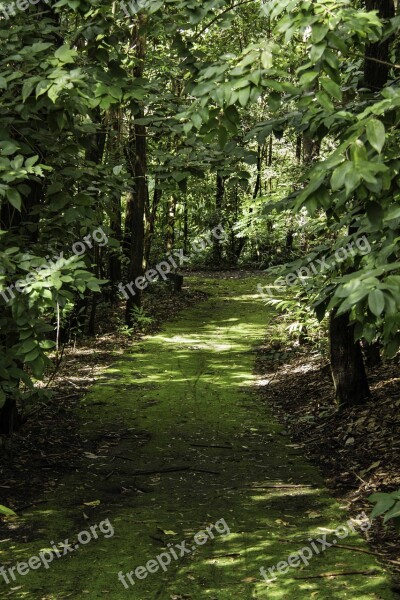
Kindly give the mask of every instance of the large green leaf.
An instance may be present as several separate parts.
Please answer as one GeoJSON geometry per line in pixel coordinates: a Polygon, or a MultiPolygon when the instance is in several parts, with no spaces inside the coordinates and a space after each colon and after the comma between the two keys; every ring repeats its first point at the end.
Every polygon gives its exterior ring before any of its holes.
{"type": "Polygon", "coordinates": [[[383,292],[379,289],[375,289],[370,292],[368,298],[368,304],[371,311],[375,316],[380,317],[385,307],[385,296],[383,292]]]}
{"type": "Polygon", "coordinates": [[[372,147],[380,154],[385,144],[386,137],[386,133],[385,128],[383,124],[380,120],[373,118],[368,121],[366,125],[366,130],[367,138],[372,147]]]}
{"type": "Polygon", "coordinates": [[[0,514],[2,514],[8,516],[16,516],[16,513],[12,510],[0,504],[0,514]]]}

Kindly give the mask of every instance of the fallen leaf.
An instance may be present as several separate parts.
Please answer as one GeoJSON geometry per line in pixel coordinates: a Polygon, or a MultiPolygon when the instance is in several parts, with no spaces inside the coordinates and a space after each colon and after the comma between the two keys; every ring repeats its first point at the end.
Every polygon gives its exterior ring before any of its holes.
{"type": "Polygon", "coordinates": [[[96,501],[88,502],[83,502],[84,506],[92,507],[96,507],[100,505],[101,503],[101,501],[99,500],[94,500],[96,501]]]}

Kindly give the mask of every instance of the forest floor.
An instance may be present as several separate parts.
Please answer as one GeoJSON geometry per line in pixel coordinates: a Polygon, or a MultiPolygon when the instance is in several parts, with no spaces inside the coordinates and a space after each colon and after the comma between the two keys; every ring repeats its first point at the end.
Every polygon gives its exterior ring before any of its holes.
{"type": "MultiPolygon", "coordinates": [[[[262,387],[260,393],[262,399],[273,411],[295,445],[306,457],[319,467],[330,490],[351,512],[372,511],[368,497],[375,492],[391,492],[400,488],[400,433],[399,360],[391,360],[369,369],[367,374],[371,390],[371,398],[364,406],[349,407],[337,412],[334,402],[334,389],[329,367],[319,354],[306,346],[294,345],[280,325],[281,317],[277,315],[270,321],[264,344],[260,346],[256,363],[256,371],[261,379],[270,379],[270,385],[262,387]]],[[[400,532],[396,530],[392,521],[383,526],[381,518],[374,520],[373,525],[366,535],[368,543],[384,565],[393,572],[396,582],[396,588],[400,593],[400,532]]]]}
{"type": "Polygon", "coordinates": [[[289,441],[287,433],[275,420],[271,407],[260,402],[260,390],[271,386],[271,379],[257,379],[253,373],[256,354],[271,314],[257,294],[256,283],[264,283],[260,276],[209,278],[205,275],[190,278],[191,285],[207,293],[208,299],[188,309],[160,330],[116,351],[105,353],[110,367],[94,373],[95,384],[68,415],[60,402],[59,419],[66,429],[64,442],[61,429],[49,448],[48,428],[57,424],[56,414],[51,421],[42,420],[42,445],[21,461],[13,454],[7,467],[18,466],[13,479],[2,479],[2,502],[13,498],[13,489],[30,469],[33,500],[27,492],[25,508],[20,506],[19,517],[3,519],[0,528],[0,562],[8,569],[46,550],[50,568],[39,567],[7,584],[0,575],[0,598],[12,597],[21,600],[47,600],[111,598],[117,600],[130,596],[138,600],[193,600],[347,598],[364,600],[393,598],[389,578],[358,533],[362,523],[349,515],[327,490],[316,468],[304,459],[302,449],[289,441]],[[260,567],[272,568],[305,547],[301,566],[289,568],[268,584],[260,575],[260,567]],[[48,550],[54,543],[63,542],[66,555],[59,558],[48,550]],[[96,525],[97,540],[81,536],[96,525]],[[117,578],[144,565],[148,570],[139,569],[134,575],[117,578]],[[46,474],[46,484],[41,486],[43,469],[46,474]],[[330,546],[319,541],[326,535],[330,546]],[[334,532],[340,526],[342,539],[334,532]]]}

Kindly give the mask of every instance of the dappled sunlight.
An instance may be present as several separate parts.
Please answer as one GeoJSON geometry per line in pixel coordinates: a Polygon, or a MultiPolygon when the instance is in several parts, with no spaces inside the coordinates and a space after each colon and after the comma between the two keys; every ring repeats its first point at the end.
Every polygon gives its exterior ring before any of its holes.
{"type": "MultiPolygon", "coordinates": [[[[309,543],[309,539],[346,522],[345,514],[322,487],[318,474],[289,445],[254,390],[270,384],[270,380],[256,380],[252,373],[255,345],[261,341],[267,317],[262,304],[238,293],[243,280],[229,284],[235,292],[228,302],[212,300],[183,314],[181,321],[172,323],[162,332],[135,345],[132,350],[99,377],[98,382],[81,404],[80,413],[86,434],[94,440],[89,466],[83,473],[75,472],[66,477],[48,507],[34,511],[39,538],[27,545],[18,543],[7,560],[23,560],[49,544],[49,528],[53,539],[74,538],[79,530],[87,528],[86,513],[92,523],[109,516],[117,533],[110,540],[99,539],[65,559],[52,562],[51,569],[32,572],[12,595],[18,600],[39,600],[35,589],[57,587],[57,600],[72,597],[124,599],[128,595],[141,600],[202,599],[300,599],[310,596],[367,599],[380,592],[385,581],[381,573],[369,577],[298,579],[341,568],[343,562],[351,569],[377,567],[372,556],[336,548],[279,577],[277,583],[264,582],[259,568],[272,567],[309,543]],[[227,537],[218,535],[179,560],[172,561],[167,571],[149,574],[127,591],[117,579],[118,572],[128,572],[168,550],[169,545],[186,540],[190,548],[195,534],[223,517],[231,530],[227,537]],[[120,430],[115,442],[103,433],[120,430]],[[69,507],[64,502],[68,489],[74,500],[69,507]],[[83,503],[98,501],[93,509],[83,503]]],[[[352,547],[363,543],[358,535],[350,534],[352,547]]]]}

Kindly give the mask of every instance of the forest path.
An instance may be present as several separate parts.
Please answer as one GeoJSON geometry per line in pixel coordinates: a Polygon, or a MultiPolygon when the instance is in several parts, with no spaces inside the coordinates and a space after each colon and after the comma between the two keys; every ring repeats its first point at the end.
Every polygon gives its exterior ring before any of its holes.
{"type": "MultiPolygon", "coordinates": [[[[93,524],[103,524],[98,537],[48,566],[31,571],[8,586],[0,580],[0,597],[24,600],[100,599],[174,600],[317,599],[366,599],[392,598],[387,577],[370,554],[333,546],[310,558],[309,564],[278,575],[276,582],[266,583],[258,572],[263,565],[267,570],[305,546],[312,547],[309,538],[321,538],[323,533],[348,524],[346,514],[324,488],[320,475],[298,453],[257,395],[253,371],[256,347],[263,339],[269,312],[256,292],[257,277],[210,279],[198,276],[190,281],[210,293],[209,300],[187,311],[163,328],[162,332],[132,346],[132,351],[108,369],[81,404],[82,432],[91,442],[92,453],[85,458],[84,469],[65,478],[47,504],[23,513],[28,532],[26,543],[1,543],[0,559],[8,566],[36,555],[54,539],[77,543],[79,532],[88,531],[93,524]],[[147,564],[150,573],[143,569],[129,578],[117,577],[147,564]],[[174,548],[178,559],[165,556],[156,561],[156,557],[174,548]],[[342,573],[336,577],[313,577],[331,572],[342,573]],[[108,518],[113,525],[114,535],[103,522],[108,518]],[[193,536],[214,524],[205,536],[193,536]],[[138,469],[154,473],[132,476],[138,469]],[[171,563],[162,570],[160,563],[171,563]]],[[[352,532],[341,544],[365,549],[361,536],[352,532]]]]}

